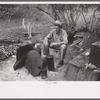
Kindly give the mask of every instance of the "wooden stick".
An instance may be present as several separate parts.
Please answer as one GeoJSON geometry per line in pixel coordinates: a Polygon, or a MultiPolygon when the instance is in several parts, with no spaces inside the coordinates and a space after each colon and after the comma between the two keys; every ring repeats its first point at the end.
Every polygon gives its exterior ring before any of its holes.
{"type": "Polygon", "coordinates": [[[25,23],[25,19],[23,17],[22,22],[22,28],[26,29],[25,23]]]}
{"type": "Polygon", "coordinates": [[[33,27],[32,26],[33,29],[33,33],[35,33],[35,20],[32,25],[33,27]]]}
{"type": "Polygon", "coordinates": [[[28,22],[27,27],[27,29],[29,37],[27,38],[31,38],[32,37],[31,32],[31,27],[32,29],[31,24],[31,22],[28,22]]]}

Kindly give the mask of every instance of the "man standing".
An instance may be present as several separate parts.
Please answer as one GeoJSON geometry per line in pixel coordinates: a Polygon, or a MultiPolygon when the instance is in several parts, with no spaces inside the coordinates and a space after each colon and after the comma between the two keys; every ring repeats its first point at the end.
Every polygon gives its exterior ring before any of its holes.
{"type": "Polygon", "coordinates": [[[57,66],[57,68],[60,68],[64,63],[64,59],[66,52],[68,41],[67,37],[68,37],[67,33],[66,32],[62,27],[62,23],[58,20],[56,22],[55,20],[54,26],[55,24],[55,28],[52,30],[51,31],[45,38],[44,41],[44,47],[43,54],[45,55],[49,55],[49,48],[55,49],[56,50],[60,50],[61,55],[60,60],[57,66]]]}

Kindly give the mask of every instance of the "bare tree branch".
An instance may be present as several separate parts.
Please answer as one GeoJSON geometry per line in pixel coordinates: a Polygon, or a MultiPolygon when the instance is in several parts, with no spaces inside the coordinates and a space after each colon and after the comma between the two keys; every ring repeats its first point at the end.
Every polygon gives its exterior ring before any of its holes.
{"type": "Polygon", "coordinates": [[[83,11],[79,10],[81,13],[83,17],[87,28],[88,28],[88,23],[87,22],[84,14],[83,11]]]}
{"type": "Polygon", "coordinates": [[[96,8],[95,9],[92,16],[93,16],[92,19],[91,23],[90,24],[90,29],[92,29],[93,25],[93,19],[94,21],[96,11],[100,8],[100,6],[99,6],[96,8]]]}
{"type": "Polygon", "coordinates": [[[36,7],[37,9],[45,13],[54,19],[54,18],[51,14],[39,7],[36,7]]]}

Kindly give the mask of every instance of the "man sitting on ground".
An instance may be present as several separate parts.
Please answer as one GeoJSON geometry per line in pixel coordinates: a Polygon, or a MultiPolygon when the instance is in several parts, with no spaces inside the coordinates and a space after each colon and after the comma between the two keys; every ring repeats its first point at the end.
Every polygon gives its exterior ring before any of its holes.
{"type": "Polygon", "coordinates": [[[44,43],[44,47],[43,54],[45,55],[49,55],[49,48],[55,49],[56,50],[60,50],[61,55],[60,60],[57,66],[57,68],[59,68],[64,64],[64,60],[67,48],[68,40],[67,38],[68,36],[66,32],[62,27],[62,23],[58,20],[56,22],[55,20],[54,26],[55,24],[55,28],[52,30],[51,31],[45,38],[44,41],[43,45],[44,43]]]}

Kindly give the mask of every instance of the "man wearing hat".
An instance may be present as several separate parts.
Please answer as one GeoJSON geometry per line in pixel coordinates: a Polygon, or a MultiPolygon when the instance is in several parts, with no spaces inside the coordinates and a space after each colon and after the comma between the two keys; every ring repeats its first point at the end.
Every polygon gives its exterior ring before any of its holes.
{"type": "Polygon", "coordinates": [[[66,52],[68,41],[67,37],[68,37],[67,33],[66,32],[62,27],[62,23],[58,20],[56,22],[55,20],[54,26],[55,24],[55,28],[52,30],[51,31],[45,38],[44,41],[44,47],[43,54],[45,55],[49,55],[49,48],[55,49],[56,50],[60,50],[61,55],[60,60],[57,66],[57,68],[63,67],[62,66],[64,63],[64,59],[66,52]]]}

